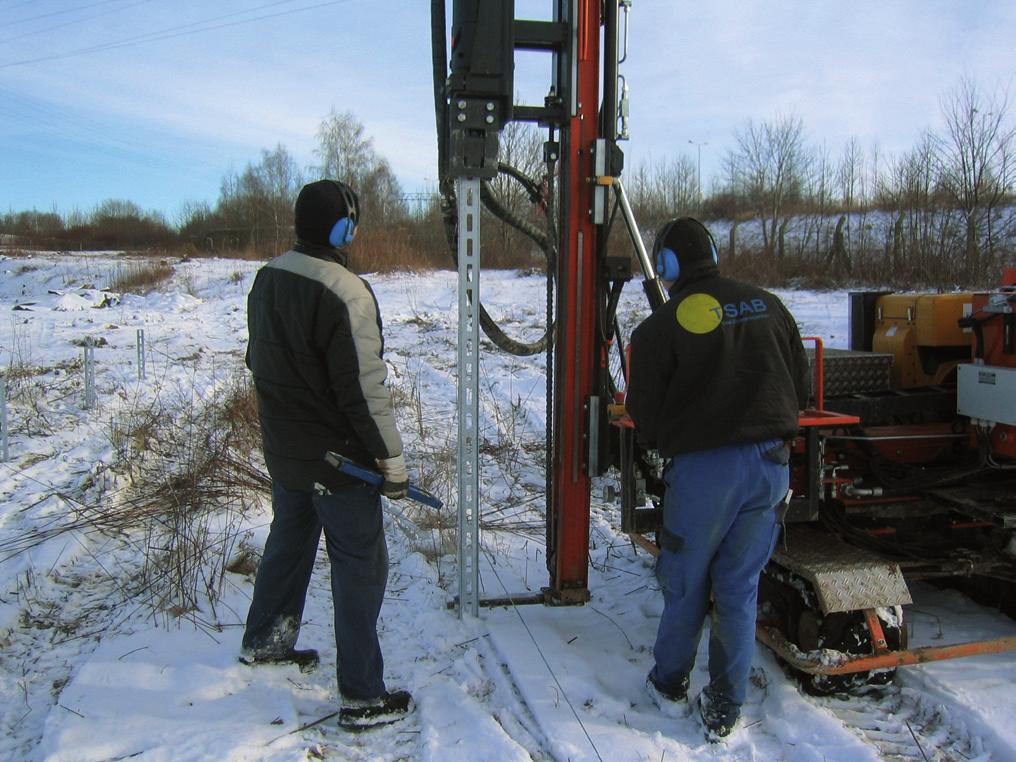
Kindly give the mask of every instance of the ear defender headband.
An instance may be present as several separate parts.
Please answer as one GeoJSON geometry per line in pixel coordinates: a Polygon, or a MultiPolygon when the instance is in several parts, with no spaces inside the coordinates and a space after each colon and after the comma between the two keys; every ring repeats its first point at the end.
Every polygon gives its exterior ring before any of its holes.
{"type": "MultiPolygon", "coordinates": [[[[655,269],[658,276],[661,280],[672,282],[678,280],[680,273],[680,263],[676,252],[664,244],[671,229],[679,220],[673,220],[662,228],[657,236],[654,248],[657,252],[655,258],[655,269]]],[[[701,222],[692,218],[682,218],[691,220],[697,224],[705,231],[709,241],[713,262],[718,265],[718,251],[711,233],[701,222]]]]}
{"type": "Polygon", "coordinates": [[[347,209],[347,215],[336,222],[329,235],[329,244],[336,248],[348,244],[353,240],[358,219],[358,203],[353,193],[345,184],[336,182],[347,209]]]}
{"type": "Polygon", "coordinates": [[[663,244],[676,220],[670,222],[661,229],[657,235],[654,247],[656,251],[655,260],[655,270],[659,278],[666,281],[676,281],[680,273],[680,264],[676,253],[670,248],[663,244]]]}

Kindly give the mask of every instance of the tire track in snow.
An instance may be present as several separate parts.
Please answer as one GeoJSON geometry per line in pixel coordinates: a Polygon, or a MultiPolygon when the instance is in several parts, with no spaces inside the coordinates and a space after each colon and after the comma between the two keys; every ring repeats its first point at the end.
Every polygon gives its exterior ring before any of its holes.
{"type": "Polygon", "coordinates": [[[884,687],[873,687],[855,695],[807,698],[830,712],[855,734],[878,751],[881,758],[891,762],[914,760],[933,762],[948,762],[986,758],[966,731],[958,726],[950,719],[947,707],[930,699],[914,689],[892,684],[884,687]]]}
{"type": "Polygon", "coordinates": [[[18,621],[0,634],[0,696],[5,697],[0,717],[5,730],[0,740],[0,759],[27,759],[42,740],[46,716],[60,707],[59,696],[63,687],[99,644],[100,639],[119,618],[122,592],[117,582],[85,559],[78,559],[73,570],[53,570],[43,575],[35,575],[16,591],[4,591],[4,598],[16,600],[19,606],[18,621]]]}
{"type": "Polygon", "coordinates": [[[554,756],[546,746],[544,739],[530,730],[540,728],[539,723],[527,704],[514,680],[507,665],[501,661],[488,640],[489,636],[485,636],[478,643],[477,649],[481,658],[481,663],[485,672],[491,680],[494,689],[488,700],[492,714],[501,726],[505,733],[528,752],[532,759],[538,762],[553,760],[554,756]]]}

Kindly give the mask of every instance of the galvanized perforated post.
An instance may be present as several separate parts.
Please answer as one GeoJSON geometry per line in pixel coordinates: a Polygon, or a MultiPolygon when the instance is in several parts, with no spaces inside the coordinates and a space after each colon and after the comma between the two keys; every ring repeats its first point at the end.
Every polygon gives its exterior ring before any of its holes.
{"type": "Polygon", "coordinates": [[[91,338],[89,337],[85,339],[84,350],[84,409],[93,409],[96,404],[95,379],[94,354],[94,348],[91,338]]]}
{"type": "Polygon", "coordinates": [[[9,458],[9,430],[7,404],[7,392],[6,379],[0,376],[0,462],[7,462],[9,458]]]}
{"type": "Polygon", "coordinates": [[[478,615],[479,498],[478,427],[480,227],[480,180],[476,177],[456,178],[456,190],[458,209],[458,284],[459,306],[458,347],[458,408],[459,430],[458,457],[458,493],[459,583],[458,612],[460,619],[467,611],[474,616],[478,615]]]}
{"type": "Polygon", "coordinates": [[[143,329],[137,329],[137,356],[138,380],[144,380],[146,376],[145,357],[146,357],[145,346],[145,335],[143,329]]]}

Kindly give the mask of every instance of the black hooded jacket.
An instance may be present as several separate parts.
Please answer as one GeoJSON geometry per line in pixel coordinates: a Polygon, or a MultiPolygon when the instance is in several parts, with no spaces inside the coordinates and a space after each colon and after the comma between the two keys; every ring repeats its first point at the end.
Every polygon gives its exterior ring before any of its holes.
{"type": "Polygon", "coordinates": [[[258,272],[248,298],[249,342],[246,357],[256,388],[266,464],[273,479],[292,489],[313,489],[316,483],[330,489],[352,481],[324,462],[325,452],[332,449],[370,467],[376,458],[390,458],[402,453],[402,441],[394,419],[390,393],[385,384],[387,370],[383,357],[382,324],[377,302],[367,282],[347,270],[345,253],[332,247],[298,242],[297,247],[270,261],[258,272]]]}
{"type": "Polygon", "coordinates": [[[713,263],[697,265],[682,276],[670,291],[670,299],[637,327],[632,336],[629,383],[625,407],[634,421],[641,441],[666,457],[733,444],[792,438],[798,431],[798,411],[805,407],[809,394],[809,367],[796,323],[779,298],[765,290],[720,276],[713,263]]]}

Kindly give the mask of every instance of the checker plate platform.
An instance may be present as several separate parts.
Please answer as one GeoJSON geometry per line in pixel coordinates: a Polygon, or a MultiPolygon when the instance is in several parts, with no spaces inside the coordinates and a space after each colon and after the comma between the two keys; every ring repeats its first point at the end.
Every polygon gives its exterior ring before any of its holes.
{"type": "MultiPolygon", "coordinates": [[[[850,394],[859,394],[875,392],[888,392],[890,388],[890,378],[893,355],[886,353],[865,352],[832,348],[825,348],[823,353],[824,361],[824,393],[826,398],[850,394]]],[[[806,347],[806,352],[812,372],[810,377],[814,378],[815,349],[811,347],[806,347]]]]}
{"type": "Polygon", "coordinates": [[[778,543],[772,558],[775,562],[812,583],[816,593],[820,609],[825,614],[885,606],[909,604],[912,600],[899,566],[863,549],[848,544],[833,534],[804,525],[790,525],[785,528],[783,538],[778,543]]]}

